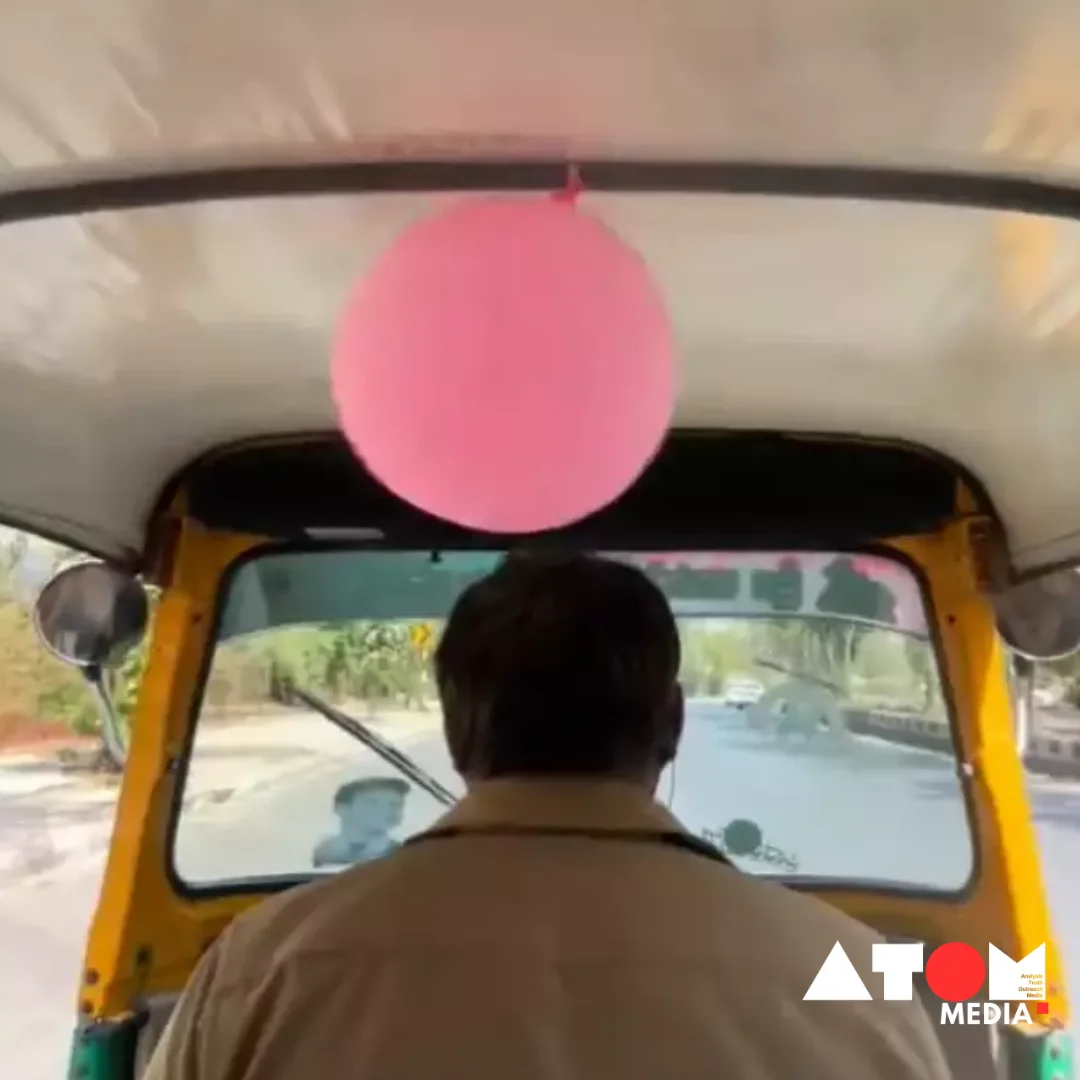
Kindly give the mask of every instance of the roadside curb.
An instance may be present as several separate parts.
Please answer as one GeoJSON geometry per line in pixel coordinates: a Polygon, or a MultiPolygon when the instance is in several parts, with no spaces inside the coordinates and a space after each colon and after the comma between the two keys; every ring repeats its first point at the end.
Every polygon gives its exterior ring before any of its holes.
{"type": "MultiPolygon", "coordinates": [[[[847,728],[854,734],[871,736],[887,742],[937,752],[952,757],[954,752],[951,734],[943,723],[910,714],[880,710],[846,710],[847,728]]],[[[1038,737],[1032,739],[1030,752],[1024,757],[1024,766],[1029,772],[1044,776],[1080,779],[1080,738],[1038,737]]]]}

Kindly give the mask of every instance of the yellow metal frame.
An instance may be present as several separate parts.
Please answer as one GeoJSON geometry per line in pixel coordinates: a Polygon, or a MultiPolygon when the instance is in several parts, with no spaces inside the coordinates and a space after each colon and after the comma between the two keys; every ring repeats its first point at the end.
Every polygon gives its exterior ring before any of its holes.
{"type": "MultiPolygon", "coordinates": [[[[236,914],[258,901],[258,896],[227,896],[195,901],[176,894],[166,872],[170,823],[180,762],[190,737],[189,720],[208,647],[215,602],[223,575],[233,561],[266,538],[209,532],[182,516],[171,572],[156,618],[150,658],[133,725],[133,738],[101,895],[89,938],[80,996],[80,1011],[85,1017],[100,1018],[130,1013],[141,996],[180,988],[200,955],[236,914]]],[[[1014,741],[1005,661],[990,610],[977,585],[968,521],[933,536],[898,540],[891,546],[918,564],[926,578],[958,725],[959,753],[970,772],[969,785],[975,837],[977,878],[963,900],[869,892],[821,890],[820,896],[885,932],[927,941],[966,940],[984,953],[990,941],[1017,959],[1046,941],[1050,1015],[1035,1022],[1067,1022],[1065,987],[1045,900],[1035,836],[1014,741]]]]}

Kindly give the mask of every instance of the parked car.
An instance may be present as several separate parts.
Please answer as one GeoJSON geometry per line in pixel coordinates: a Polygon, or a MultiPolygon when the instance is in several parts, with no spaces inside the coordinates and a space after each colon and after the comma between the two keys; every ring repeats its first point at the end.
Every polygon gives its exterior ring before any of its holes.
{"type": "Polygon", "coordinates": [[[762,697],[765,691],[764,686],[758,681],[747,678],[736,678],[728,681],[723,688],[722,696],[725,706],[742,710],[756,704],[762,697]]]}

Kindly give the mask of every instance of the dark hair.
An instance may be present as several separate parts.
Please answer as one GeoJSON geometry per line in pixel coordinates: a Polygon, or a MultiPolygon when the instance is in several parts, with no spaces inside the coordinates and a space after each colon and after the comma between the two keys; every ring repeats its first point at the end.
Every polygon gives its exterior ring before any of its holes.
{"type": "Polygon", "coordinates": [[[404,780],[392,777],[375,777],[359,779],[340,786],[335,794],[333,804],[335,809],[352,802],[360,796],[377,791],[389,791],[394,792],[404,797],[408,793],[409,787],[408,783],[404,780]]]}
{"type": "Polygon", "coordinates": [[[625,563],[584,555],[514,555],[507,558],[493,573],[465,589],[454,606],[435,654],[435,670],[450,752],[456,768],[466,776],[612,774],[665,763],[674,752],[681,722],[676,707],[680,647],[676,623],[664,595],[643,573],[625,563]]]}

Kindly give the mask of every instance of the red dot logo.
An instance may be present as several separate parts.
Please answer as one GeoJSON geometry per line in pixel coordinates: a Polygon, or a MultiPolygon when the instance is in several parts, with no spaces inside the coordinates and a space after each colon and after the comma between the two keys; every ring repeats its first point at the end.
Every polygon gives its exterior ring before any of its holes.
{"type": "Polygon", "coordinates": [[[925,966],[925,976],[928,987],[939,999],[951,1002],[963,1002],[974,996],[982,987],[986,973],[986,966],[982,957],[976,949],[966,943],[952,942],[938,947],[929,957],[925,966]]]}

